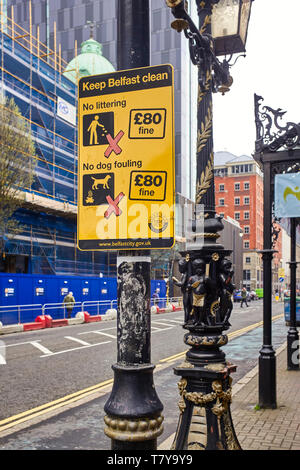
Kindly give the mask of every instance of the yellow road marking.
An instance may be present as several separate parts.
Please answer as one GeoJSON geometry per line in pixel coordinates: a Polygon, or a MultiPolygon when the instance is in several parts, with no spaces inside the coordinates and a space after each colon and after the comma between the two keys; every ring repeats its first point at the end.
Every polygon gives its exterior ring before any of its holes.
{"type": "MultiPolygon", "coordinates": [[[[12,416],[0,421],[0,432],[17,425],[67,405],[86,397],[101,390],[105,387],[113,383],[113,379],[109,379],[107,380],[95,385],[70,394],[58,399],[12,416]]],[[[228,334],[228,338],[229,340],[241,335],[251,330],[263,325],[263,321],[255,323],[228,334]]],[[[162,363],[172,362],[177,359],[184,356],[187,351],[182,352],[158,361],[162,363]]],[[[284,316],[282,314],[272,317],[272,322],[284,316]]]]}
{"type": "MultiPolygon", "coordinates": [[[[228,334],[228,340],[229,340],[242,335],[251,330],[263,325],[263,321],[262,321],[252,324],[240,329],[228,334]]],[[[177,359],[184,356],[186,354],[187,350],[182,352],[166,358],[159,361],[161,363],[168,362],[172,362],[177,359]]],[[[272,317],[272,321],[274,321],[284,316],[284,314],[280,314],[272,317]]]]}
{"type": "Polygon", "coordinates": [[[21,423],[25,421],[49,412],[62,406],[66,405],[83,398],[102,389],[108,385],[113,384],[113,379],[110,379],[98,384],[79,391],[65,396],[61,398],[44,404],[34,408],[15,415],[0,421],[0,432],[10,427],[21,423]]]}

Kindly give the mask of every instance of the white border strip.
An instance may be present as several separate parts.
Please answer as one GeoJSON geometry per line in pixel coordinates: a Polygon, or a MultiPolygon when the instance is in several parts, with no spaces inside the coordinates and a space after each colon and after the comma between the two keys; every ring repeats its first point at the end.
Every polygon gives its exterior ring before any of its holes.
{"type": "Polygon", "coordinates": [[[151,256],[118,256],[117,259],[117,266],[124,262],[130,263],[145,262],[151,263],[151,256]]]}

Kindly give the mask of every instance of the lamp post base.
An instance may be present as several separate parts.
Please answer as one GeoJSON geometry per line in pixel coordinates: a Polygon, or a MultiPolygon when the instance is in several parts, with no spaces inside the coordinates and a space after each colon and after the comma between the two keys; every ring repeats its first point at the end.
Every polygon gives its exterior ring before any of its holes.
{"type": "Polygon", "coordinates": [[[104,419],[106,426],[104,432],[111,440],[111,450],[155,450],[157,443],[157,437],[161,435],[163,431],[163,417],[161,414],[163,407],[155,391],[153,380],[153,372],[154,366],[150,364],[129,366],[118,364],[113,365],[114,375],[114,385],[110,396],[104,408],[106,415],[104,419]]]}
{"type": "Polygon", "coordinates": [[[226,363],[214,363],[201,367],[194,366],[189,362],[184,362],[182,365],[174,369],[175,374],[182,377],[178,385],[181,398],[179,402],[180,415],[176,434],[171,450],[241,450],[241,447],[236,436],[233,425],[230,411],[231,393],[231,384],[232,380],[229,373],[236,371],[236,366],[226,363]]]}

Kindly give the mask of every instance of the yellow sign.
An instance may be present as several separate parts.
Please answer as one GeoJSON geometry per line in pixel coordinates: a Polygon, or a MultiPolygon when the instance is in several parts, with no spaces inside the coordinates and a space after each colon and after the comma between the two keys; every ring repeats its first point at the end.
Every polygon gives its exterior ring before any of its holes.
{"type": "Polygon", "coordinates": [[[79,131],[78,192],[78,247],[82,250],[152,249],[173,247],[174,242],[174,197],[175,193],[174,174],[174,144],[173,69],[171,65],[160,65],[82,78],[79,82],[79,131]]]}
{"type": "Polygon", "coordinates": [[[285,269],[283,268],[279,268],[278,271],[278,277],[283,277],[284,279],[285,275],[285,269]]]}

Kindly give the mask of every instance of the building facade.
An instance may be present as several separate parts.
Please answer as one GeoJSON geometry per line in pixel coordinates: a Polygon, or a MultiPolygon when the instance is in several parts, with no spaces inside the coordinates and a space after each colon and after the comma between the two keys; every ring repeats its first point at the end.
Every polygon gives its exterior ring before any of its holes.
{"type": "MultiPolygon", "coordinates": [[[[2,10],[11,20],[12,25],[16,25],[23,30],[16,35],[14,26],[11,35],[22,36],[30,31],[30,38],[36,38],[39,44],[43,44],[43,61],[40,61],[44,67],[49,66],[48,75],[57,76],[56,83],[69,83],[75,96],[75,100],[69,102],[76,107],[76,80],[81,77],[77,57],[81,56],[87,40],[94,40],[101,49],[102,63],[107,59],[113,68],[117,69],[117,0],[42,0],[7,0],[7,5],[2,4],[2,10]],[[52,57],[56,57],[59,65],[54,74],[55,62],[52,57]],[[62,77],[67,77],[74,83],[71,84],[62,77]]],[[[197,81],[197,68],[191,64],[187,42],[184,36],[177,33],[170,26],[173,19],[170,9],[160,0],[150,1],[151,60],[150,65],[169,63],[173,65],[174,71],[175,140],[175,155],[176,193],[193,200],[195,195],[196,147],[197,128],[196,115],[198,86],[197,81]]],[[[115,272],[115,255],[101,255],[97,252],[89,253],[78,252],[72,244],[76,241],[75,226],[75,218],[72,219],[72,238],[69,255],[69,266],[75,263],[76,268],[67,268],[77,274],[80,262],[84,268],[92,260],[95,271],[115,272]]],[[[75,147],[72,152],[72,185],[74,197],[65,200],[65,193],[60,193],[70,208],[72,203],[76,204],[76,187],[77,157],[75,129],[73,127],[71,136],[75,147]]],[[[43,270],[52,270],[53,263],[50,258],[55,259],[56,269],[60,258],[53,250],[51,242],[47,245],[48,269],[44,265],[43,270]]],[[[101,72],[97,66],[101,59],[95,57],[89,63],[88,74],[101,72]],[[96,67],[91,67],[91,63],[95,64],[96,59],[96,67]]],[[[169,265],[168,260],[155,267],[155,277],[164,275],[169,265]]],[[[191,15],[197,18],[196,3],[188,6],[191,15]]],[[[55,187],[58,173],[54,171],[51,177],[55,187]]],[[[55,146],[51,148],[53,156],[56,152],[55,146]]],[[[52,239],[59,240],[55,234],[52,239]]],[[[7,19],[4,13],[3,22],[7,19]]],[[[45,90],[45,96],[49,91],[45,90]]],[[[55,211],[54,216],[58,215],[55,211]]]]}
{"type": "MultiPolygon", "coordinates": [[[[258,252],[263,249],[263,175],[253,158],[248,156],[235,156],[228,152],[217,152],[215,155],[215,192],[216,212],[226,217],[228,216],[240,223],[243,233],[243,280],[240,286],[244,285],[250,290],[263,287],[263,272],[261,254],[258,252]]],[[[279,233],[275,248],[278,252],[274,256],[274,282],[280,266],[281,252],[281,234],[279,233]]]]}
{"type": "MultiPolygon", "coordinates": [[[[80,50],[81,43],[89,38],[91,33],[91,27],[94,39],[101,43],[103,56],[117,69],[117,0],[30,0],[7,0],[8,16],[13,15],[17,23],[28,31],[31,25],[32,33],[36,36],[52,50],[60,48],[62,57],[66,62],[70,62],[80,50]]],[[[151,34],[150,44],[151,56],[151,65],[171,63],[174,68],[175,140],[176,191],[186,197],[194,200],[195,194],[195,165],[197,128],[196,117],[197,95],[198,90],[197,81],[197,67],[193,66],[190,59],[187,41],[183,34],[179,34],[170,27],[173,18],[170,10],[162,0],[151,0],[150,28],[151,34]]],[[[189,10],[192,16],[197,18],[196,7],[193,2],[189,2],[189,10]]]]}
{"type": "Polygon", "coordinates": [[[34,163],[35,171],[34,179],[30,188],[21,188],[23,201],[15,216],[22,226],[22,232],[13,237],[7,238],[3,255],[0,261],[0,271],[5,272],[90,275],[109,274],[110,265],[115,265],[114,257],[100,252],[82,252],[77,249],[76,233],[77,229],[76,219],[77,213],[77,160],[76,85],[61,73],[67,65],[57,51],[51,50],[32,34],[32,27],[27,31],[21,27],[2,10],[0,35],[1,51],[1,71],[0,80],[2,97],[13,98],[24,118],[28,122],[35,147],[34,163]]]}

